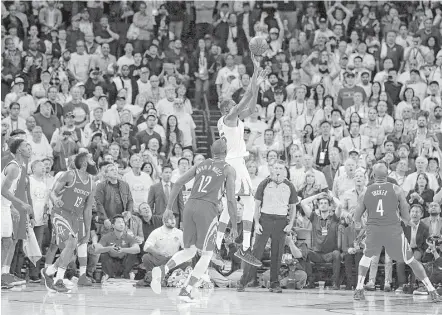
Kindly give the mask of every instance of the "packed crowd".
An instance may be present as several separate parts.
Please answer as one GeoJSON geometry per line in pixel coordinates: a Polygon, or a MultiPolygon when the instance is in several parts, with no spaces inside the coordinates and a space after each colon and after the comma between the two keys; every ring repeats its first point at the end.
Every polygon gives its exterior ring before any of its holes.
{"type": "MultiPolygon", "coordinates": [[[[268,79],[260,87],[256,112],[246,119],[244,131],[249,155],[246,159],[255,190],[271,174],[276,161],[283,160],[289,171],[287,175],[302,200],[297,206],[298,212],[294,233],[286,239],[287,249],[282,258],[286,269],[280,274],[298,280],[295,287],[313,286],[316,281],[325,280],[337,290],[343,282],[348,289],[355,285],[353,271],[362,255],[363,241],[355,232],[353,216],[360,195],[371,179],[371,167],[375,161],[383,161],[389,168],[389,180],[402,187],[411,206],[410,215],[419,228],[403,227],[416,259],[442,266],[435,248],[426,242],[428,236],[441,236],[442,128],[442,8],[439,3],[428,1],[416,2],[350,1],[301,2],[283,1],[187,1],[74,1],[3,1],[2,6],[2,156],[7,154],[11,138],[24,137],[33,149],[28,162],[28,195],[33,207],[33,229],[48,266],[58,251],[51,241],[51,207],[49,193],[58,174],[72,167],[73,155],[88,151],[99,169],[91,238],[87,257],[79,257],[79,284],[89,285],[94,278],[97,262],[101,262],[105,279],[119,275],[133,279],[135,267],[146,270],[147,277],[141,277],[140,285],[149,285],[149,271],[168,260],[182,245],[181,216],[192,182],[179,196],[173,210],[176,218],[162,218],[173,183],[191,167],[207,158],[195,153],[197,146],[193,111],[209,109],[218,110],[217,104],[230,99],[239,102],[247,89],[254,68],[247,44],[253,36],[267,38],[269,50],[259,58],[262,67],[269,70],[268,79]],[[332,278],[315,278],[311,268],[320,263],[332,263],[332,278]],[[138,252],[116,253],[107,247],[116,243],[123,247],[138,247],[138,252]],[[345,276],[341,274],[341,261],[344,265],[345,276]]],[[[397,286],[400,292],[408,281],[405,265],[396,263],[396,276],[393,280],[393,262],[383,253],[385,265],[385,291],[397,286]]],[[[10,261],[2,265],[2,274],[24,278],[23,232],[10,261]]],[[[232,270],[240,268],[232,254],[234,241],[227,237],[221,255],[232,262],[232,270]]],[[[380,254],[373,260],[367,287],[374,289],[380,254]]],[[[29,281],[38,283],[41,264],[29,265],[29,281]]],[[[26,224],[26,215],[20,215],[21,224],[26,224]]],[[[270,256],[270,242],[264,254],[270,256]]],[[[440,276],[436,267],[433,276],[440,276]]]]}

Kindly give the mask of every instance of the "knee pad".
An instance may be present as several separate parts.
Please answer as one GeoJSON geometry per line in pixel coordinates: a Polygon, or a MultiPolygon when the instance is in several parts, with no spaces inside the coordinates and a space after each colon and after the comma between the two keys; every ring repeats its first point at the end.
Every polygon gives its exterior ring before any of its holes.
{"type": "Polygon", "coordinates": [[[370,267],[371,259],[364,255],[361,259],[359,263],[359,265],[363,266],[367,268],[369,268],[370,267]]]}

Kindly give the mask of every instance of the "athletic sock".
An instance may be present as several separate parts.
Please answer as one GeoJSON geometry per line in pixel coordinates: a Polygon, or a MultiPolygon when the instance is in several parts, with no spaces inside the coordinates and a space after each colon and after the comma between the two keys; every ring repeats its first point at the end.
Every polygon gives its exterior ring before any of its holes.
{"type": "Polygon", "coordinates": [[[62,268],[59,267],[57,271],[57,274],[55,280],[54,278],[54,283],[55,283],[59,280],[63,280],[64,278],[64,274],[65,276],[66,269],[62,268]]]}
{"type": "Polygon", "coordinates": [[[80,274],[80,276],[86,273],[86,271],[87,267],[85,266],[80,266],[79,270],[80,274]]]}
{"type": "Polygon", "coordinates": [[[425,286],[429,292],[432,291],[436,290],[435,289],[431,282],[430,281],[428,277],[425,277],[422,281],[425,286]]]}
{"type": "Polygon", "coordinates": [[[3,266],[1,269],[1,273],[4,274],[9,274],[10,270],[10,266],[3,266]]]}
{"type": "Polygon", "coordinates": [[[54,275],[57,271],[57,270],[54,265],[49,265],[46,270],[46,274],[48,274],[50,276],[54,275]]]}
{"type": "Polygon", "coordinates": [[[359,275],[358,276],[358,282],[356,288],[358,290],[360,290],[364,288],[365,278],[365,276],[359,275]]]}

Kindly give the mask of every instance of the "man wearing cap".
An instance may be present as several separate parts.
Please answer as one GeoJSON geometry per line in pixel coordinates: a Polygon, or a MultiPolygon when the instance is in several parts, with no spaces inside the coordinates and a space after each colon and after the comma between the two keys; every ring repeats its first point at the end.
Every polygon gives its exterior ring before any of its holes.
{"type": "Polygon", "coordinates": [[[80,147],[84,147],[85,140],[83,131],[75,125],[75,116],[73,112],[66,112],[64,116],[64,126],[57,128],[53,134],[50,142],[53,147],[66,135],[75,143],[80,147]]]}
{"type": "MultiPolygon", "coordinates": [[[[94,109],[93,114],[93,121],[85,126],[84,132],[87,143],[88,142],[92,140],[92,135],[98,132],[101,132],[104,140],[105,141],[109,139],[112,133],[112,129],[110,125],[109,125],[103,121],[102,122],[103,114],[103,109],[102,107],[98,107],[94,109]]],[[[101,96],[100,99],[105,98],[107,97],[105,96],[101,96]]]]}
{"type": "Polygon", "coordinates": [[[321,36],[323,36],[327,38],[327,41],[330,37],[334,36],[334,34],[331,30],[327,28],[327,19],[323,17],[322,16],[319,20],[319,29],[315,30],[314,41],[313,45],[316,45],[318,42],[318,38],[321,36]]]}
{"type": "Polygon", "coordinates": [[[19,114],[21,118],[25,119],[31,115],[35,111],[36,107],[34,98],[28,94],[24,91],[25,83],[24,79],[21,77],[16,77],[11,84],[12,89],[11,93],[8,93],[5,98],[5,107],[10,107],[11,103],[16,102],[20,104],[20,112],[19,114]]]}
{"type": "Polygon", "coordinates": [[[366,96],[365,90],[361,87],[355,85],[355,75],[351,72],[347,72],[345,79],[345,86],[339,90],[338,95],[337,101],[337,105],[344,110],[347,110],[349,107],[354,105],[354,95],[356,92],[360,92],[362,96],[361,103],[365,102],[366,96]]]}
{"type": "Polygon", "coordinates": [[[44,135],[48,142],[51,140],[53,134],[57,128],[60,128],[61,124],[59,120],[56,116],[52,114],[53,107],[53,103],[47,99],[42,103],[40,105],[40,109],[39,113],[34,114],[36,125],[41,127],[44,135]]]}

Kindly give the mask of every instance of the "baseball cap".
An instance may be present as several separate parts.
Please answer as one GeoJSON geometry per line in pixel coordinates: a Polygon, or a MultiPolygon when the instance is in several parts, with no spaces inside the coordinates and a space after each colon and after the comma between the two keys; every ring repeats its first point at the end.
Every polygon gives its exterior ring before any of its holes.
{"type": "Polygon", "coordinates": [[[409,146],[405,143],[401,143],[401,145],[400,143],[397,149],[398,150],[402,148],[403,147],[407,149],[409,152],[410,150],[409,146]]]}
{"type": "Polygon", "coordinates": [[[227,151],[227,146],[224,140],[218,139],[212,144],[211,149],[213,155],[218,155],[225,154],[227,151]]]}
{"type": "Polygon", "coordinates": [[[355,77],[355,74],[352,72],[347,72],[345,76],[348,77],[355,77]]]}
{"type": "Polygon", "coordinates": [[[75,86],[77,87],[84,86],[86,85],[82,82],[78,82],[75,86]]]}
{"type": "Polygon", "coordinates": [[[319,22],[321,23],[325,23],[328,21],[323,17],[319,19],[319,22]]]}
{"type": "Polygon", "coordinates": [[[108,96],[105,94],[101,94],[103,95],[99,96],[98,100],[102,99],[100,98],[104,98],[108,99],[108,96]]]}
{"type": "Polygon", "coordinates": [[[15,85],[16,84],[24,84],[25,82],[23,78],[21,77],[16,77],[12,83],[11,82],[11,87],[15,85]]]}
{"type": "Polygon", "coordinates": [[[357,149],[353,148],[354,149],[350,149],[349,154],[349,155],[353,153],[357,153],[355,154],[359,155],[359,151],[357,149]]]}
{"type": "Polygon", "coordinates": [[[63,115],[66,117],[71,117],[75,118],[75,116],[73,112],[71,111],[68,112],[63,115]]]}

